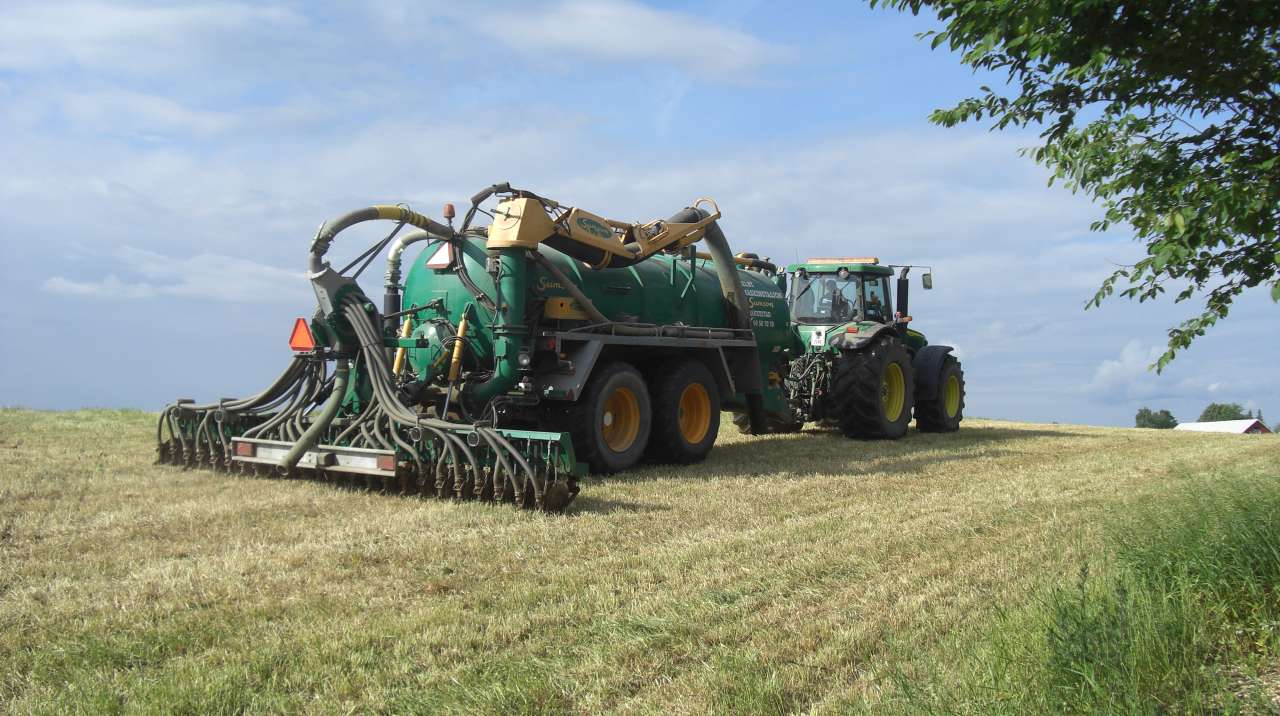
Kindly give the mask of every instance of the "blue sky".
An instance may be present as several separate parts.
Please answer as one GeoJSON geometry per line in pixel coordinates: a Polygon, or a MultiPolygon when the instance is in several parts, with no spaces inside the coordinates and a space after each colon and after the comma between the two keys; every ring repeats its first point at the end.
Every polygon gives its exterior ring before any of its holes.
{"type": "Polygon", "coordinates": [[[1035,134],[989,133],[983,126],[937,129],[925,117],[988,82],[914,37],[936,21],[847,3],[643,3],[627,0],[490,3],[464,10],[461,3],[98,3],[8,1],[0,14],[0,241],[5,257],[0,299],[0,404],[50,408],[124,406],[154,409],[177,397],[211,398],[254,391],[279,372],[293,318],[314,310],[303,273],[307,243],[323,219],[372,203],[407,202],[427,214],[502,180],[614,218],[640,220],[666,216],[702,195],[716,197],[733,247],[782,259],[843,252],[935,266],[935,291],[913,294],[914,325],[935,340],[957,346],[967,374],[969,415],[1126,426],[1139,407],[1167,408],[1185,422],[1212,400],[1280,411],[1275,374],[1277,307],[1261,292],[1243,297],[1230,318],[1158,376],[1146,369],[1165,342],[1164,329],[1193,312],[1193,304],[1109,302],[1090,312],[1081,307],[1115,265],[1134,262],[1141,250],[1123,231],[1092,235],[1087,225],[1101,213],[1086,198],[1046,185],[1047,173],[1015,152],[1035,142],[1035,134]]]}

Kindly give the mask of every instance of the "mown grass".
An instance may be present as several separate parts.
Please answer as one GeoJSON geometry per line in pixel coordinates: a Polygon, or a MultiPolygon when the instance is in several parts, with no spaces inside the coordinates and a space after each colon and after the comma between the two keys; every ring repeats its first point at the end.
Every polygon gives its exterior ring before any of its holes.
{"type": "Polygon", "coordinates": [[[591,480],[567,517],[532,515],[499,507],[438,502],[340,490],[314,483],[240,478],[152,465],[152,415],[124,411],[38,412],[3,409],[0,422],[0,709],[22,713],[102,712],[785,713],[932,709],[981,704],[974,694],[997,650],[988,634],[1003,618],[1031,630],[1040,596],[1066,581],[1069,596],[1083,560],[1099,579],[1119,569],[1106,525],[1201,483],[1236,483],[1275,475],[1277,439],[974,421],[952,436],[913,434],[899,442],[853,442],[822,432],[754,438],[725,433],[707,463],[693,467],[648,466],[609,480],[591,480]]]}
{"type": "Polygon", "coordinates": [[[1050,586],[1027,606],[1000,614],[985,627],[986,632],[961,668],[970,675],[947,690],[916,688],[914,679],[899,673],[903,711],[994,714],[1056,713],[1280,713],[1280,521],[1280,467],[1273,465],[1270,477],[1245,477],[1212,469],[1210,481],[1186,474],[1182,485],[1123,516],[1111,518],[1104,553],[1083,557],[1075,583],[1050,586]]]}

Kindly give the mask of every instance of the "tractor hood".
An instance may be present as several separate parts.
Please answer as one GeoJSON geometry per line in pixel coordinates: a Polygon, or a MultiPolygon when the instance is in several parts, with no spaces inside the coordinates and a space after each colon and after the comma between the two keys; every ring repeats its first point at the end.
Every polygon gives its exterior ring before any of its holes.
{"type": "MultiPolygon", "coordinates": [[[[886,331],[896,333],[896,329],[891,325],[872,321],[853,321],[834,325],[797,324],[797,329],[806,352],[826,352],[859,348],[874,337],[886,331]]],[[[907,329],[905,341],[912,350],[917,350],[928,344],[924,335],[916,331],[907,329]]]]}
{"type": "Polygon", "coordinates": [[[807,352],[819,352],[836,349],[848,346],[851,340],[855,341],[864,337],[869,337],[879,329],[886,328],[885,324],[868,321],[853,321],[832,325],[798,324],[797,327],[807,352]]]}

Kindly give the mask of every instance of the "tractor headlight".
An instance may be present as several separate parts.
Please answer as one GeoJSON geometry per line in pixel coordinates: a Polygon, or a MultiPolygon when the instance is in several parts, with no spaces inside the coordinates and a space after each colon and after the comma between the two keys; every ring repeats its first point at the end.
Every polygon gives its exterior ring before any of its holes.
{"type": "Polygon", "coordinates": [[[518,366],[522,368],[528,368],[531,364],[531,354],[524,352],[518,353],[517,362],[518,366]]]}

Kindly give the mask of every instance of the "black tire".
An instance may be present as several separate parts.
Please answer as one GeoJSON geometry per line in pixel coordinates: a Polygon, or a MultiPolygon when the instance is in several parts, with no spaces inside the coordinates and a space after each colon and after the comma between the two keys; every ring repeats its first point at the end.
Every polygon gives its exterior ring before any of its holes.
{"type": "Polygon", "coordinates": [[[847,437],[898,439],[905,434],[910,424],[914,390],[911,357],[898,338],[884,338],[856,352],[846,353],[837,360],[833,370],[833,401],[835,405],[840,429],[847,437]],[[901,390],[901,403],[892,397],[896,390],[901,390]],[[891,411],[894,407],[898,408],[896,417],[891,411]]]}
{"type": "MultiPolygon", "coordinates": [[[[770,413],[766,413],[766,434],[780,434],[797,432],[803,427],[803,423],[793,419],[788,420],[770,413]]],[[[741,434],[751,434],[749,415],[745,412],[734,411],[733,416],[733,422],[741,434]]]]}
{"type": "Polygon", "coordinates": [[[568,423],[577,459],[587,463],[592,473],[612,473],[628,469],[637,463],[643,455],[650,439],[652,414],[649,390],[640,372],[626,362],[612,362],[596,368],[582,397],[569,409],[568,423]],[[634,434],[629,441],[609,433],[615,424],[613,416],[606,409],[619,391],[628,391],[635,402],[638,423],[634,434]]]}
{"type": "Polygon", "coordinates": [[[714,445],[720,425],[720,397],[714,378],[704,364],[694,359],[666,363],[650,379],[650,394],[653,412],[651,436],[646,454],[654,462],[691,463],[703,461],[714,445]]]}
{"type": "Polygon", "coordinates": [[[953,432],[958,430],[963,417],[965,383],[960,361],[949,355],[944,359],[939,375],[936,393],[933,399],[916,401],[915,414],[917,429],[924,432],[953,432]],[[948,396],[948,386],[953,380],[954,398],[948,396]]]}

